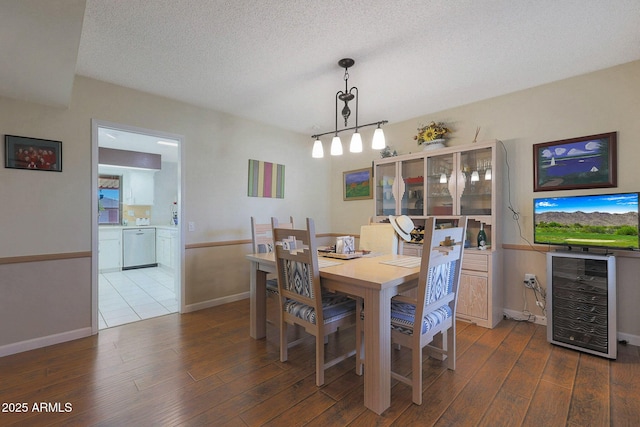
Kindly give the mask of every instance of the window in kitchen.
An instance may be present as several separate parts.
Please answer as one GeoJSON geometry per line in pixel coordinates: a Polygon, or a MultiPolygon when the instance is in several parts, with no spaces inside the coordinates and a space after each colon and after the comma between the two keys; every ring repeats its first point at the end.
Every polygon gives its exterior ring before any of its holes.
{"type": "Polygon", "coordinates": [[[121,187],[121,176],[115,175],[99,175],[98,202],[98,212],[99,210],[98,223],[101,225],[121,225],[121,202],[122,198],[121,187]]]}

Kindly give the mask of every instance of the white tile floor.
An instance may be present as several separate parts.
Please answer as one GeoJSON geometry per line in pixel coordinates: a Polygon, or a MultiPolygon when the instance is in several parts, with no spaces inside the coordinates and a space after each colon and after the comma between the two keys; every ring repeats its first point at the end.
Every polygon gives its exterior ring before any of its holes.
{"type": "Polygon", "coordinates": [[[174,279],[170,272],[156,267],[101,273],[99,277],[99,329],[107,328],[167,314],[177,312],[178,308],[174,287],[174,279]]]}

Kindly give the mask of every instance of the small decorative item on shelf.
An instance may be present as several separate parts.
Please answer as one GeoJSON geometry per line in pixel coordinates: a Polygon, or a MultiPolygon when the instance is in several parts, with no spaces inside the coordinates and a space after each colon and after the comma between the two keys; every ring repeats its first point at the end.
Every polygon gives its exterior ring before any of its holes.
{"type": "Polygon", "coordinates": [[[390,146],[386,146],[380,153],[381,158],[396,157],[398,154],[396,150],[391,151],[391,150],[390,146]]]}
{"type": "Polygon", "coordinates": [[[486,245],[487,237],[485,232],[483,228],[483,223],[480,224],[480,229],[477,237],[477,241],[478,249],[482,250],[486,250],[486,245]]]}
{"type": "Polygon", "coordinates": [[[418,128],[418,134],[414,136],[414,140],[416,140],[418,144],[423,146],[423,150],[429,150],[437,148],[441,148],[445,146],[445,135],[452,131],[441,122],[435,123],[437,122],[431,121],[428,125],[422,126],[418,128]]]}

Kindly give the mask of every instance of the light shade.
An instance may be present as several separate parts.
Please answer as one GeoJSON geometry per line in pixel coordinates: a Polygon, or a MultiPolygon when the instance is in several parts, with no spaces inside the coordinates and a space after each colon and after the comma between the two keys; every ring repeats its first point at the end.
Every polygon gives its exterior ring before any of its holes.
{"type": "Polygon", "coordinates": [[[383,130],[382,129],[378,127],[375,131],[373,137],[372,145],[372,149],[384,149],[386,146],[386,142],[383,130]]]}
{"type": "Polygon", "coordinates": [[[492,172],[490,168],[485,171],[485,180],[491,180],[492,178],[492,172]]]}
{"type": "Polygon", "coordinates": [[[441,173],[440,177],[439,182],[445,184],[443,183],[447,183],[447,177],[445,173],[441,173]]]}
{"type": "Polygon", "coordinates": [[[479,175],[478,171],[473,171],[471,175],[471,182],[475,182],[479,181],[479,175]]]}
{"type": "Polygon", "coordinates": [[[330,154],[333,155],[342,155],[343,153],[342,143],[340,137],[336,135],[336,136],[333,137],[330,149],[330,154]]]}
{"type": "Polygon", "coordinates": [[[312,153],[312,157],[315,158],[322,158],[324,157],[324,153],[322,143],[320,139],[316,139],[313,146],[312,153]]]}
{"type": "Polygon", "coordinates": [[[350,144],[350,152],[357,153],[362,152],[363,150],[361,134],[356,131],[352,136],[350,144]]]}

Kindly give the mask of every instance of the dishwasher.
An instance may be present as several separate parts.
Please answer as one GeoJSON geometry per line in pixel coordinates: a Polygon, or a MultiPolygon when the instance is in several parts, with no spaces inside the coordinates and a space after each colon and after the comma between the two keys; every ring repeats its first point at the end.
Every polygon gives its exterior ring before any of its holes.
{"type": "Polygon", "coordinates": [[[123,230],[123,270],[130,269],[157,266],[156,255],[156,247],[155,228],[137,228],[135,229],[127,229],[123,230]]]}

